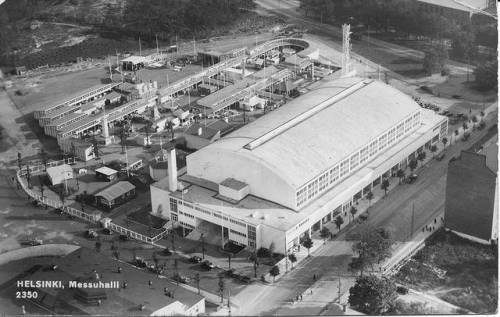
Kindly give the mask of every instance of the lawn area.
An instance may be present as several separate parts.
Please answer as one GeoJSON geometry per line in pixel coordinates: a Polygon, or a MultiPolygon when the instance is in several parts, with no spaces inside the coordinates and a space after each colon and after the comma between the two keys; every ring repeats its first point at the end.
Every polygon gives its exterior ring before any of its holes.
{"type": "Polygon", "coordinates": [[[493,313],[497,310],[498,280],[498,254],[496,249],[490,246],[475,243],[462,238],[450,232],[439,230],[426,241],[426,246],[415,255],[412,260],[402,267],[395,277],[397,281],[414,289],[434,295],[448,302],[476,313],[484,314],[493,313]]]}

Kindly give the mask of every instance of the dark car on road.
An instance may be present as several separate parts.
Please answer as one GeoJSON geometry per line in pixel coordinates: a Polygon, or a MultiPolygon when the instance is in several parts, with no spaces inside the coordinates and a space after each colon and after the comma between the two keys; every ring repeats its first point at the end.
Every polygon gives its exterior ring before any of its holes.
{"type": "Polygon", "coordinates": [[[119,236],[119,239],[122,241],[127,241],[131,240],[130,236],[122,234],[122,235],[119,236]]]}
{"type": "Polygon", "coordinates": [[[210,270],[214,268],[215,268],[214,264],[211,262],[207,260],[206,260],[201,263],[203,268],[207,269],[205,270],[210,270]]]}
{"type": "Polygon", "coordinates": [[[190,262],[195,263],[200,263],[202,260],[202,258],[198,256],[194,256],[190,258],[190,262]]]}
{"type": "Polygon", "coordinates": [[[418,176],[417,174],[413,174],[409,176],[408,179],[408,183],[411,184],[415,182],[417,180],[418,176]]]}
{"type": "Polygon", "coordinates": [[[184,284],[186,284],[190,282],[190,279],[188,277],[181,275],[177,274],[176,273],[173,277],[174,280],[184,284]]]}
{"type": "Polygon", "coordinates": [[[103,234],[107,235],[111,235],[113,232],[108,228],[104,228],[102,231],[103,234]]]}

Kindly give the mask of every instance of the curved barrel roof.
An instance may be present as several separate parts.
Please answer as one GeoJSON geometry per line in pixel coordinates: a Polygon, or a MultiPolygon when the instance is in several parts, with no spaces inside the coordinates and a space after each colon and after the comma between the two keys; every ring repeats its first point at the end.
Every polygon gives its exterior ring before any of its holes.
{"type": "MultiPolygon", "coordinates": [[[[210,171],[211,166],[228,164],[220,157],[234,158],[239,155],[242,162],[247,161],[256,162],[266,170],[270,170],[279,178],[293,188],[298,188],[347,157],[421,108],[407,95],[381,82],[357,78],[345,78],[327,82],[288,103],[280,108],[231,133],[212,144],[190,155],[188,162],[188,174],[192,171],[196,176],[218,182],[210,171]],[[189,163],[200,165],[190,167],[189,163]],[[213,153],[218,153],[216,160],[213,153]]],[[[246,172],[243,167],[240,171],[227,170],[225,175],[217,175],[218,178],[232,177],[248,183],[244,176],[246,172]]],[[[249,183],[251,188],[259,185],[249,183]]]]}

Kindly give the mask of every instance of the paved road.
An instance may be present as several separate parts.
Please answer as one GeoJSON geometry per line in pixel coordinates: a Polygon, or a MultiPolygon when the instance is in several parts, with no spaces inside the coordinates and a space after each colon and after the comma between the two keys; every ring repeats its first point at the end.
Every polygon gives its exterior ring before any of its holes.
{"type": "MultiPolygon", "coordinates": [[[[350,276],[346,270],[347,264],[350,260],[352,255],[351,243],[340,241],[332,241],[316,251],[312,257],[303,261],[290,272],[273,285],[262,286],[261,284],[252,285],[238,295],[237,299],[240,304],[240,310],[234,314],[239,315],[272,315],[278,312],[280,308],[288,303],[299,294],[304,292],[314,283],[313,278],[314,273],[318,278],[329,279],[337,279],[338,275],[345,276],[350,276]]],[[[332,293],[331,300],[333,301],[336,297],[336,293],[332,293]]],[[[347,283],[343,290],[346,291],[347,283]]],[[[289,314],[294,314],[292,310],[289,314]]]]}
{"type": "MultiPolygon", "coordinates": [[[[448,163],[450,158],[459,154],[461,150],[467,149],[482,137],[487,134],[487,129],[496,121],[496,117],[491,115],[487,118],[489,121],[486,129],[479,131],[473,132],[470,139],[466,142],[461,141],[446,148],[446,157],[442,161],[432,160],[417,172],[419,176],[418,180],[412,184],[405,184],[397,187],[389,193],[387,199],[382,199],[371,207],[369,217],[366,224],[374,227],[383,226],[390,229],[394,233],[396,241],[407,241],[410,236],[411,227],[412,211],[414,205],[414,219],[413,234],[422,230],[422,228],[440,213],[444,211],[446,178],[448,163]]],[[[363,226],[359,226],[339,235],[341,239],[350,234],[359,233],[363,230],[363,226]]]]}

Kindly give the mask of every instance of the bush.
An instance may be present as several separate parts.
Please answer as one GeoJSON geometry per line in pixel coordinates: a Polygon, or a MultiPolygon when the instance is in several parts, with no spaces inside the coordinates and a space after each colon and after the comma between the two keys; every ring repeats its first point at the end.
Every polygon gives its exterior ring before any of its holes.
{"type": "Polygon", "coordinates": [[[269,249],[262,247],[257,250],[257,256],[261,258],[264,258],[271,257],[272,254],[271,253],[269,249]]]}
{"type": "Polygon", "coordinates": [[[403,295],[408,294],[408,290],[409,292],[408,288],[407,288],[403,286],[397,286],[396,292],[399,294],[403,295]]]}
{"type": "Polygon", "coordinates": [[[441,76],[449,76],[450,74],[450,69],[447,67],[443,67],[441,70],[441,76]]]}
{"type": "Polygon", "coordinates": [[[497,88],[497,75],[498,71],[497,70],[498,64],[496,60],[491,62],[487,62],[483,64],[478,65],[474,71],[475,81],[476,85],[478,89],[483,91],[497,88]]]}

